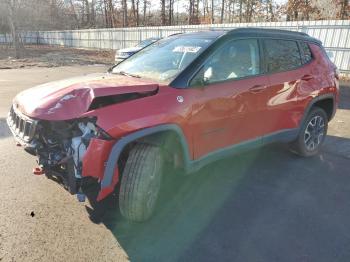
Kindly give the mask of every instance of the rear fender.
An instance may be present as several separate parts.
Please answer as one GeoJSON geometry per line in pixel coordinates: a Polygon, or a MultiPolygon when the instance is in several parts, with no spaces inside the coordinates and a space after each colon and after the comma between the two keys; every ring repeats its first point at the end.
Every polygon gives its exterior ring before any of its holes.
{"type": "Polygon", "coordinates": [[[300,126],[303,123],[309,114],[311,110],[316,103],[326,99],[332,99],[333,101],[333,107],[331,115],[329,121],[333,118],[336,112],[337,108],[336,95],[334,94],[322,94],[312,99],[308,104],[305,110],[303,117],[300,122],[300,126]]]}

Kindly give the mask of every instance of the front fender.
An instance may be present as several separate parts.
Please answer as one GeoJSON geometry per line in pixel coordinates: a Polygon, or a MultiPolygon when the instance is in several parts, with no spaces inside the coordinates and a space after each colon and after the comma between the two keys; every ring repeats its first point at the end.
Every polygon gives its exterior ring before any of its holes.
{"type": "Polygon", "coordinates": [[[130,143],[137,140],[150,135],[167,131],[171,131],[175,132],[178,136],[182,147],[184,159],[185,167],[185,171],[189,170],[190,156],[188,144],[183,133],[181,129],[178,125],[174,124],[164,124],[140,130],[132,133],[123,137],[116,142],[113,146],[109,155],[103,177],[101,181],[101,189],[98,196],[97,200],[99,201],[103,199],[111,193],[114,189],[119,180],[119,174],[117,164],[119,158],[125,147],[130,143]]]}

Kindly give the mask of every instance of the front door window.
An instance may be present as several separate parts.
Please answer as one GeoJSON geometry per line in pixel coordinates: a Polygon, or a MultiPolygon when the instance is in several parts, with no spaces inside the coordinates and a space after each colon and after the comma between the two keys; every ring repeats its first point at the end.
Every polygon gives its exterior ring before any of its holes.
{"type": "Polygon", "coordinates": [[[256,39],[246,39],[242,40],[235,40],[227,43],[223,46],[209,58],[203,67],[191,81],[191,86],[195,86],[208,85],[219,82],[252,76],[260,74],[260,64],[258,43],[256,39]]]}

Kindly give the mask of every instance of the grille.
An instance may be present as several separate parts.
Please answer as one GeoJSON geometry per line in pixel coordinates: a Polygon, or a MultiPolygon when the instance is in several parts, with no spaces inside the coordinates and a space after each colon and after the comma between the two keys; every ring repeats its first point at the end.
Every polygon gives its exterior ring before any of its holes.
{"type": "Polygon", "coordinates": [[[37,123],[37,121],[29,118],[25,116],[17,111],[12,107],[8,115],[8,117],[7,122],[13,134],[18,138],[24,142],[28,143],[32,140],[35,134],[37,123]]]}

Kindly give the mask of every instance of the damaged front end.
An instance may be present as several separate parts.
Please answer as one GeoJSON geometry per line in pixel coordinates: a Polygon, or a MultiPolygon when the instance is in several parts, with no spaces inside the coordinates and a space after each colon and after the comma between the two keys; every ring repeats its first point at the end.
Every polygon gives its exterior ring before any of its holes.
{"type": "Polygon", "coordinates": [[[38,157],[38,164],[43,173],[49,178],[53,179],[62,184],[72,195],[81,192],[83,177],[94,177],[99,181],[103,172],[104,164],[108,156],[108,153],[114,142],[106,132],[96,125],[96,117],[93,117],[63,121],[36,120],[28,118],[13,107],[12,107],[8,116],[7,122],[19,145],[23,146],[26,152],[38,157]],[[95,148],[89,148],[90,144],[95,148]],[[86,163],[83,169],[83,162],[86,163]]]}
{"type": "Polygon", "coordinates": [[[113,138],[98,125],[102,125],[110,131],[111,126],[121,121],[112,116],[117,109],[114,105],[126,103],[156,95],[160,89],[158,83],[147,80],[120,75],[103,73],[90,75],[48,83],[24,90],[15,97],[7,119],[7,123],[18,143],[29,153],[38,157],[38,168],[33,171],[37,174],[43,174],[63,184],[68,191],[73,194],[80,194],[83,182],[93,180],[99,182],[101,188],[96,200],[101,200],[113,192],[119,179],[119,171],[116,167],[111,171],[113,178],[108,185],[102,184],[106,167],[105,166],[115,141],[119,134],[113,134],[113,138]],[[107,106],[111,109],[106,110],[107,106]]]}

